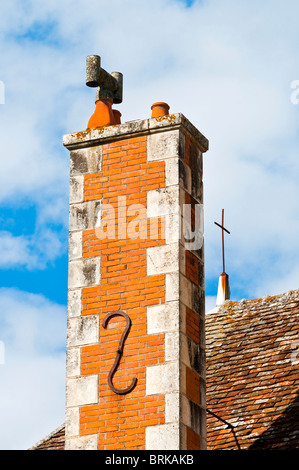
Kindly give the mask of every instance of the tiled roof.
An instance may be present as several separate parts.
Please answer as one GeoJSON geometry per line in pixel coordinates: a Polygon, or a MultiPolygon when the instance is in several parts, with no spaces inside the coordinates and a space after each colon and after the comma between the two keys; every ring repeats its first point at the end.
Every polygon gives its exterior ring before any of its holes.
{"type": "Polygon", "coordinates": [[[30,448],[29,450],[64,450],[65,444],[65,428],[64,424],[55,429],[51,434],[50,434],[30,448]]]}
{"type": "MultiPolygon", "coordinates": [[[[238,302],[227,302],[216,312],[206,315],[207,395],[207,408],[218,417],[207,414],[207,428],[208,450],[238,450],[238,445],[240,449],[261,450],[290,450],[299,448],[298,366],[299,362],[299,290],[277,296],[238,302]],[[234,429],[229,428],[221,419],[234,426],[234,429]]],[[[30,449],[34,450],[64,450],[64,424],[30,449]]]]}
{"type": "Polygon", "coordinates": [[[299,291],[293,291],[282,295],[246,301],[234,302],[227,301],[219,310],[206,316],[207,391],[207,408],[216,415],[234,426],[234,432],[218,419],[208,413],[207,417],[208,450],[228,449],[237,450],[239,445],[241,449],[274,450],[290,450],[299,448],[298,366],[299,362],[299,291]]]}

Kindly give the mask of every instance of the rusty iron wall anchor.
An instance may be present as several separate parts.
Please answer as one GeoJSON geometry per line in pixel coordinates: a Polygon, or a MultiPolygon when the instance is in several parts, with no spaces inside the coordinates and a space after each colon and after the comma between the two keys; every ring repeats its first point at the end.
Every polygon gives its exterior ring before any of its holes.
{"type": "Polygon", "coordinates": [[[123,354],[123,350],[125,341],[129,333],[131,326],[131,320],[129,316],[123,311],[119,309],[118,311],[114,311],[107,314],[102,323],[102,327],[106,328],[109,321],[114,317],[118,316],[122,316],[126,321],[126,326],[124,331],[120,339],[114,363],[109,373],[108,378],[108,384],[111,389],[115,394],[124,395],[130,393],[135,387],[137,383],[137,377],[133,378],[131,385],[124,389],[117,389],[113,384],[113,378],[117,370],[120,361],[123,354]]]}

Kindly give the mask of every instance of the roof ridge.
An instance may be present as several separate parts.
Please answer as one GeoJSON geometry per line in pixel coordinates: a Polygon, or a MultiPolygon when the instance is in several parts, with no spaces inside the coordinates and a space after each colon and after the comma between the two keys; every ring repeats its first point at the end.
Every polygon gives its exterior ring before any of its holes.
{"type": "Polygon", "coordinates": [[[268,305],[273,302],[286,301],[292,299],[299,299],[299,289],[294,290],[290,290],[280,294],[272,295],[266,295],[262,297],[251,299],[246,299],[244,298],[238,301],[228,300],[224,302],[221,306],[213,308],[213,309],[207,312],[207,315],[215,313],[220,313],[225,312],[228,308],[231,309],[236,308],[239,306],[244,307],[242,306],[248,305],[246,306],[252,305],[252,306],[259,303],[263,305],[268,305]]]}
{"type": "Polygon", "coordinates": [[[64,428],[65,428],[65,423],[64,423],[59,426],[53,431],[46,436],[28,449],[29,450],[34,450],[38,447],[43,443],[48,440],[52,438],[53,436],[64,428]]]}

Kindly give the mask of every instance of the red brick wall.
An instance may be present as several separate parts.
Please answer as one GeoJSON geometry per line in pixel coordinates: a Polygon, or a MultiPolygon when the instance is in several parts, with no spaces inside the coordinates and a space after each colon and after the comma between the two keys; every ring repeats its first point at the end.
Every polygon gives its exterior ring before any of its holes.
{"type": "MultiPolygon", "coordinates": [[[[131,384],[132,378],[137,377],[138,381],[134,390],[127,395],[116,395],[108,386],[108,374],[114,362],[119,340],[125,325],[125,320],[118,316],[109,322],[107,329],[100,326],[100,345],[82,347],[81,364],[81,374],[99,374],[99,404],[81,407],[80,422],[81,435],[99,433],[99,449],[145,449],[145,427],[164,423],[164,396],[145,396],[145,375],[147,366],[162,363],[164,359],[164,334],[147,335],[146,314],[146,306],[165,302],[165,275],[147,277],[146,268],[146,248],[164,243],[163,228],[163,221],[157,221],[159,236],[154,239],[149,238],[149,223],[146,219],[146,210],[142,217],[148,233],[141,238],[118,240],[118,196],[126,197],[127,206],[134,204],[141,204],[146,208],[146,190],[165,187],[164,162],[147,162],[146,153],[146,137],[139,137],[103,145],[102,172],[85,175],[84,201],[101,199],[104,204],[110,204],[115,210],[116,230],[115,239],[108,238],[100,240],[97,235],[97,230],[86,230],[83,235],[83,257],[101,255],[101,286],[83,289],[82,315],[99,313],[101,326],[106,313],[122,308],[131,318],[132,326],[124,348],[124,354],[113,382],[116,388],[124,388],[131,384]]],[[[134,220],[132,215],[128,222],[134,220]]]]}

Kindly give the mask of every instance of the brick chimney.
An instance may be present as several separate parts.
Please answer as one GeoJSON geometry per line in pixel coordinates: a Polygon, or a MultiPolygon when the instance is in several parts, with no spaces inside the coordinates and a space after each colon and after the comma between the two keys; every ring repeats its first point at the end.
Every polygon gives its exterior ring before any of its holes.
{"type": "Polygon", "coordinates": [[[156,105],[153,110],[154,117],[113,125],[106,125],[63,136],[63,143],[70,152],[70,199],[66,411],[66,450],[89,449],[148,450],[189,450],[206,448],[205,413],[204,267],[202,229],[202,155],[208,148],[208,141],[181,113],[169,115],[167,106],[159,113],[156,105]]]}

